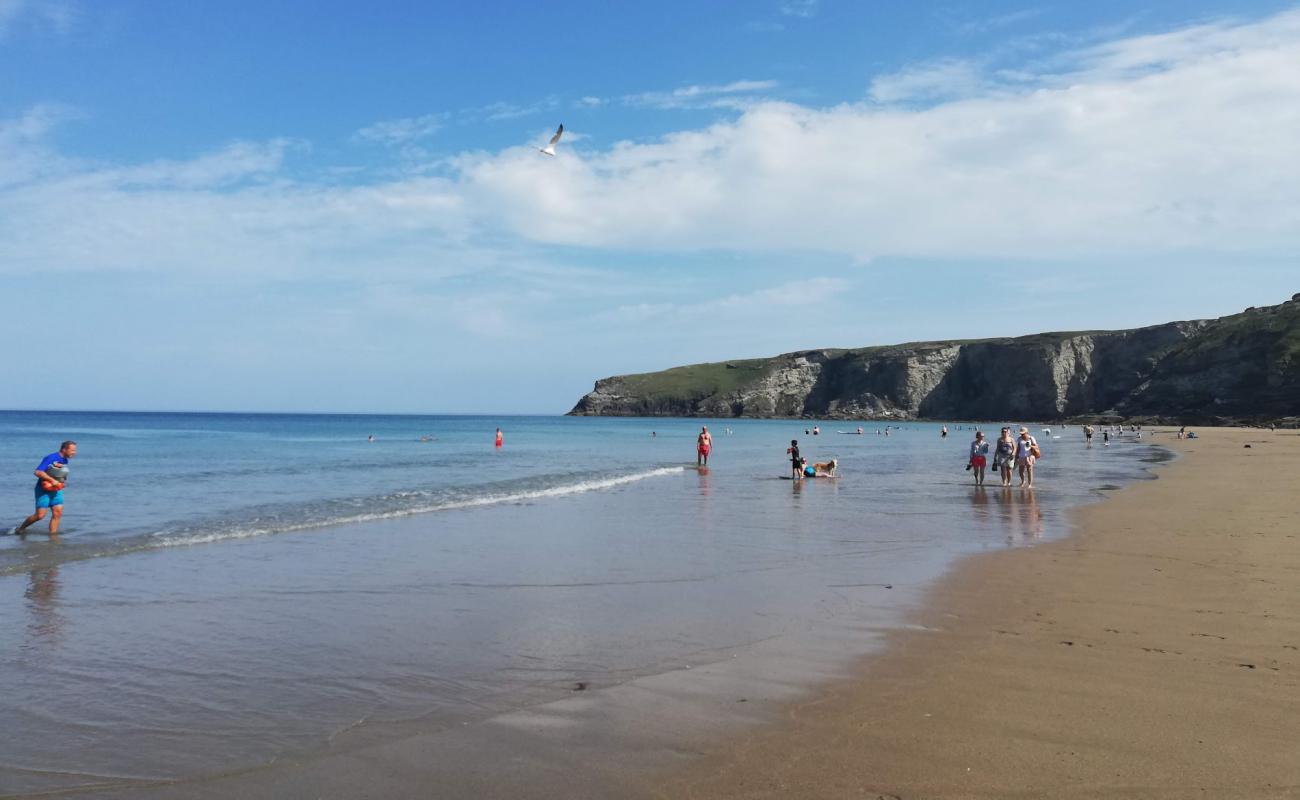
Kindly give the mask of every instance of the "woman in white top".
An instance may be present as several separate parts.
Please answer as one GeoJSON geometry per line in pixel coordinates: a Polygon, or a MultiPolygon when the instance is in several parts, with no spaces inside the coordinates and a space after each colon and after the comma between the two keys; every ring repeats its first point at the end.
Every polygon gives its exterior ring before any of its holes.
{"type": "Polygon", "coordinates": [[[1038,448],[1038,444],[1025,427],[1020,427],[1019,436],[1016,443],[1016,459],[1018,471],[1020,478],[1020,487],[1033,488],[1033,470],[1036,459],[1034,452],[1038,448]]]}
{"type": "Polygon", "coordinates": [[[985,439],[982,431],[977,431],[974,440],[970,445],[968,465],[973,469],[976,486],[982,486],[984,482],[989,444],[985,439]]]}

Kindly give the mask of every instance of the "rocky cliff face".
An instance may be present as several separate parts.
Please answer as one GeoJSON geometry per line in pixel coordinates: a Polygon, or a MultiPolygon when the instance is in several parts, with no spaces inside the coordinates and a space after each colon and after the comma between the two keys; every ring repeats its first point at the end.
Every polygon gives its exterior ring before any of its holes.
{"type": "Polygon", "coordinates": [[[1132,330],[1077,333],[1051,333],[1007,339],[921,343],[857,349],[804,351],[766,359],[703,365],[604,379],[569,412],[579,415],[709,416],[932,419],[1055,419],[1082,416],[1138,417],[1196,422],[1300,418],[1300,297],[1285,303],[1215,320],[1178,322],[1132,330]]]}

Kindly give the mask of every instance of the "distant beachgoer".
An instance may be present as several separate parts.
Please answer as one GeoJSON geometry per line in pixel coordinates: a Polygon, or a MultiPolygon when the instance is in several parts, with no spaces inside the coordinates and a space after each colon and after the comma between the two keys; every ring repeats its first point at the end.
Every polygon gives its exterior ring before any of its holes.
{"type": "Polygon", "coordinates": [[[375,437],[372,434],[368,436],[368,442],[374,443],[373,442],[375,441],[375,437]]]}
{"type": "Polygon", "coordinates": [[[1011,436],[1010,427],[1002,427],[1000,437],[995,446],[993,466],[999,472],[1002,486],[1007,487],[1011,486],[1012,466],[1014,462],[1016,445],[1011,436]]]}
{"type": "Polygon", "coordinates": [[[651,435],[652,438],[656,438],[657,437],[657,433],[654,431],[652,431],[650,435],[651,435]]]}
{"type": "Polygon", "coordinates": [[[64,501],[63,492],[66,484],[68,461],[76,455],[77,449],[76,443],[70,440],[62,442],[59,450],[44,457],[34,472],[37,479],[34,489],[35,499],[35,512],[12,530],[13,534],[21,534],[29,527],[50,514],[49,531],[50,536],[57,536],[61,521],[64,501]]]}
{"type": "Polygon", "coordinates": [[[820,429],[817,425],[812,428],[812,435],[816,436],[820,434],[820,429]]]}
{"type": "Polygon", "coordinates": [[[503,433],[501,429],[497,427],[495,434],[495,447],[500,448],[503,446],[503,433]]]}
{"type": "Polygon", "coordinates": [[[1084,428],[1085,438],[1088,444],[1092,444],[1091,443],[1094,433],[1093,426],[1089,425],[1085,425],[1084,428]]]}
{"type": "Polygon", "coordinates": [[[946,438],[948,434],[948,429],[945,424],[941,429],[941,438],[946,438]]]}
{"type": "Polygon", "coordinates": [[[986,440],[982,431],[977,431],[975,437],[970,446],[969,463],[973,470],[976,485],[983,485],[989,449],[989,444],[986,440]]]}
{"type": "Polygon", "coordinates": [[[792,439],[790,447],[786,450],[790,458],[792,473],[791,477],[796,480],[802,477],[803,460],[800,454],[799,446],[797,440],[792,439]]]}
{"type": "Polygon", "coordinates": [[[1022,426],[1016,444],[1016,461],[1019,475],[1021,480],[1019,486],[1033,489],[1033,469],[1037,459],[1038,443],[1029,433],[1028,429],[1022,426]]]}
{"type": "Polygon", "coordinates": [[[707,466],[708,460],[712,445],[712,438],[706,426],[702,426],[702,430],[697,437],[697,465],[703,466],[707,466]]]}
{"type": "Polygon", "coordinates": [[[1103,438],[1105,446],[1109,446],[1111,435],[1110,429],[1103,429],[1103,438]]]}

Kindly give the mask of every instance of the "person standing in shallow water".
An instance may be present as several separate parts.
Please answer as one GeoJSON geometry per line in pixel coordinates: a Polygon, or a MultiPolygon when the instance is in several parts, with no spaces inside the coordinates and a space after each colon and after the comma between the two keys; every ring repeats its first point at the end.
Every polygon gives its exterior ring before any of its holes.
{"type": "Polygon", "coordinates": [[[1001,429],[1000,437],[995,446],[994,467],[999,472],[1002,486],[1007,487],[1011,486],[1012,472],[1012,467],[1014,463],[1016,446],[1008,426],[1001,429]]]}
{"type": "Polygon", "coordinates": [[[982,486],[984,482],[989,444],[985,439],[982,431],[977,431],[970,447],[969,463],[973,469],[976,486],[982,486]]]}
{"type": "Polygon", "coordinates": [[[802,478],[803,474],[803,460],[801,456],[797,440],[791,439],[791,446],[786,450],[790,458],[792,472],[791,475],[792,480],[798,480],[802,478]]]}
{"type": "Polygon", "coordinates": [[[501,429],[497,428],[495,432],[495,447],[500,449],[503,445],[503,433],[501,429]]]}
{"type": "Polygon", "coordinates": [[[67,476],[67,463],[76,455],[77,447],[75,441],[63,441],[59,450],[44,457],[34,472],[37,479],[35,486],[35,512],[13,529],[13,534],[22,534],[29,527],[50,514],[49,531],[50,536],[57,536],[60,526],[64,500],[63,491],[67,476]]]}
{"type": "Polygon", "coordinates": [[[1037,457],[1034,452],[1038,447],[1036,440],[1029,433],[1027,428],[1021,426],[1016,445],[1016,461],[1020,478],[1020,487],[1033,488],[1033,471],[1037,457]]]}
{"type": "Polygon", "coordinates": [[[707,466],[709,455],[711,451],[712,443],[711,435],[708,431],[707,426],[702,426],[701,432],[697,437],[697,466],[707,466]]]}

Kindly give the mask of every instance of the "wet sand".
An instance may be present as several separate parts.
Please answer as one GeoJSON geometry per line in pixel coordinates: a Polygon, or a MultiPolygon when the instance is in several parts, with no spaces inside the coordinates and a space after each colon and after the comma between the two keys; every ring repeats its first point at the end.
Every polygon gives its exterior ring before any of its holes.
{"type": "Polygon", "coordinates": [[[789,708],[783,722],[742,737],[658,781],[653,793],[660,798],[952,798],[1059,797],[1153,798],[1300,797],[1300,437],[1294,431],[1208,430],[1196,441],[1158,436],[1184,456],[1159,472],[1159,480],[1129,486],[1104,503],[1081,509],[1075,536],[1039,547],[970,559],[933,590],[915,621],[925,629],[891,633],[886,654],[865,660],[861,676],[789,708]]]}
{"type": "Polygon", "coordinates": [[[443,797],[627,798],[1294,797],[1300,792],[1300,579],[1300,437],[1291,432],[1209,431],[1198,441],[1178,442],[1169,434],[1156,438],[1185,454],[1157,474],[1078,512],[1075,535],[1055,543],[970,557],[917,601],[909,629],[829,628],[794,655],[778,639],[735,661],[726,653],[700,654],[705,666],[664,673],[538,705],[485,720],[415,721],[395,738],[391,726],[376,740],[364,726],[340,733],[326,754],[188,782],[88,779],[77,796],[170,798],[443,797]],[[864,637],[884,644],[855,664],[847,654],[862,651],[864,637]]]}

